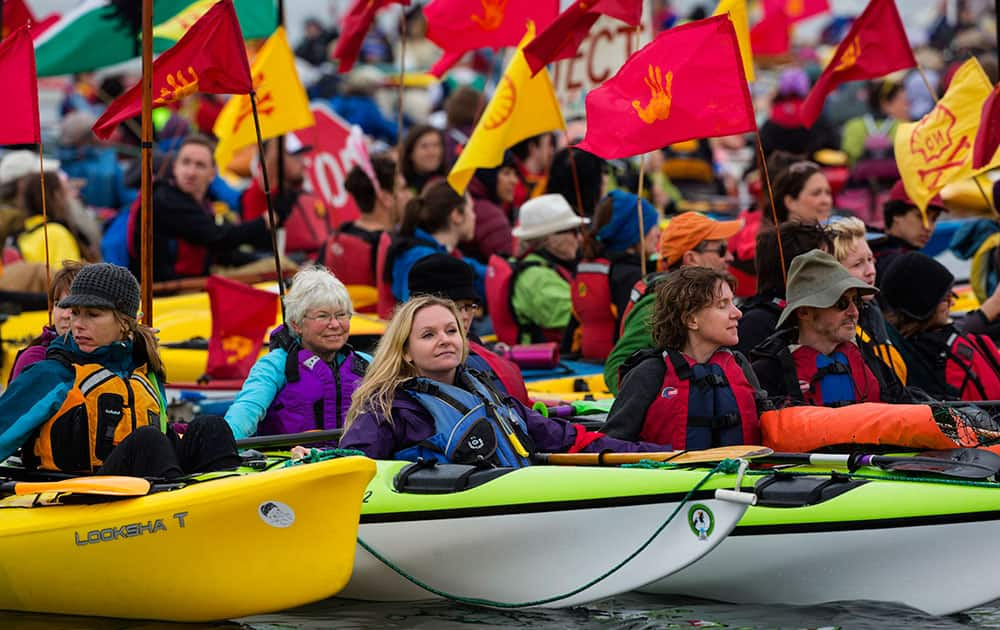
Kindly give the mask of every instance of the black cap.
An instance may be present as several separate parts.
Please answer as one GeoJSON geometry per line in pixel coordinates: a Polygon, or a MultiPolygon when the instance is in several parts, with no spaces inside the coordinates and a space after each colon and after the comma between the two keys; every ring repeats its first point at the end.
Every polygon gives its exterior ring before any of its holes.
{"type": "Polygon", "coordinates": [[[115,310],[134,319],[137,317],[140,301],[140,288],[138,282],[128,269],[108,263],[95,263],[83,267],[73,280],[69,295],[57,304],[64,309],[72,306],[85,307],[94,307],[115,310]]]}
{"type": "Polygon", "coordinates": [[[435,295],[456,301],[465,300],[480,301],[479,297],[475,290],[475,272],[470,266],[458,258],[442,253],[435,253],[420,259],[412,267],[408,277],[410,295],[435,295]]]}
{"type": "Polygon", "coordinates": [[[912,251],[897,256],[891,263],[881,281],[882,296],[891,308],[919,321],[924,320],[932,316],[938,305],[951,289],[955,278],[946,267],[936,260],[919,252],[912,251]]]}

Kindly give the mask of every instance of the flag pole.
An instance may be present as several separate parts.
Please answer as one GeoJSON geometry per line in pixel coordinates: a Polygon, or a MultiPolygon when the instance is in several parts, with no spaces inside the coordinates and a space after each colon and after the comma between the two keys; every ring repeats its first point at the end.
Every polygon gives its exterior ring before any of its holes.
{"type": "Polygon", "coordinates": [[[152,264],[153,253],[152,220],[152,116],[152,84],[153,0],[143,0],[142,11],[142,80],[141,145],[141,189],[140,193],[141,223],[141,266],[140,277],[142,292],[142,323],[151,327],[153,314],[153,298],[152,287],[153,283],[152,264]]]}
{"type": "Polygon", "coordinates": [[[783,279],[785,285],[787,285],[787,274],[784,254],[779,222],[777,217],[771,181],[761,140],[759,133],[759,129],[755,126],[754,131],[761,172],[762,173],[770,204],[772,221],[775,226],[777,244],[783,279]]]}
{"type": "Polygon", "coordinates": [[[567,145],[567,149],[574,186],[577,203],[576,208],[578,216],[584,216],[582,196],[578,175],[574,154],[574,147],[567,145]]]}
{"type": "Polygon", "coordinates": [[[52,298],[50,289],[51,283],[50,248],[48,226],[48,219],[44,176],[43,151],[41,139],[39,139],[38,147],[39,165],[39,181],[41,189],[41,199],[43,223],[43,231],[44,249],[46,273],[46,289],[48,316],[48,325],[52,327],[52,298]]]}
{"type": "Polygon", "coordinates": [[[265,160],[263,159],[264,149],[255,91],[249,93],[252,108],[252,112],[259,153],[261,160],[262,179],[267,208],[270,235],[274,256],[278,287],[282,313],[282,320],[285,321],[285,308],[284,301],[285,291],[280,259],[281,255],[278,249],[277,236],[277,224],[273,201],[270,192],[269,179],[265,160]]]}
{"type": "MultiPolygon", "coordinates": [[[[277,178],[278,194],[279,198],[283,198],[285,193],[285,170],[284,166],[285,162],[285,134],[280,134],[277,139],[277,178]]],[[[283,27],[285,23],[284,16],[284,0],[278,0],[277,7],[277,23],[279,27],[283,27]]],[[[259,159],[263,162],[265,157],[262,152],[259,159]]],[[[279,283],[281,273],[279,269],[279,283]]]]}
{"type": "MultiPolygon", "coordinates": [[[[400,170],[400,166],[403,159],[403,111],[404,89],[405,61],[407,32],[405,8],[401,10],[399,27],[400,37],[400,51],[397,103],[397,131],[396,158],[394,162],[392,187],[391,191],[393,199],[394,212],[396,217],[402,217],[402,210],[399,206],[398,196],[395,192],[396,184],[400,170]]],[[[376,174],[374,185],[378,186],[376,174]]],[[[419,195],[421,191],[417,190],[415,194],[419,195]]]]}
{"type": "Polygon", "coordinates": [[[644,178],[644,173],[646,158],[646,153],[643,153],[640,160],[637,201],[637,209],[640,239],[641,274],[644,279],[647,274],[647,255],[645,247],[645,233],[642,206],[644,178]]]}

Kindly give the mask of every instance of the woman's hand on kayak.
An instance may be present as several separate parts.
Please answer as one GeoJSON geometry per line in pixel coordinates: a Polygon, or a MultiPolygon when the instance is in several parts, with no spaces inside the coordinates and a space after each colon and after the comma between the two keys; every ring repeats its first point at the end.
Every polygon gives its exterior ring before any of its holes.
{"type": "Polygon", "coordinates": [[[291,450],[292,458],[296,460],[301,459],[309,455],[311,451],[311,449],[304,447],[300,445],[296,445],[291,450]]]}

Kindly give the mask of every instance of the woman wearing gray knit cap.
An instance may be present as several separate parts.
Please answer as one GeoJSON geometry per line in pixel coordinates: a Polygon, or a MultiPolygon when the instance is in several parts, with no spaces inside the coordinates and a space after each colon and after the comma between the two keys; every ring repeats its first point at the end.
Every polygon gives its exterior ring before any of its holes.
{"type": "Polygon", "coordinates": [[[185,439],[180,440],[166,422],[162,384],[164,376],[153,330],[136,322],[140,301],[138,283],[127,269],[106,262],[84,266],[74,278],[69,294],[58,305],[71,310],[70,332],[52,340],[45,359],[29,367],[0,397],[0,459],[6,459],[20,447],[26,467],[71,473],[120,474],[172,478],[186,473],[238,466],[239,459],[231,431],[221,418],[201,418],[189,425],[185,439]]]}

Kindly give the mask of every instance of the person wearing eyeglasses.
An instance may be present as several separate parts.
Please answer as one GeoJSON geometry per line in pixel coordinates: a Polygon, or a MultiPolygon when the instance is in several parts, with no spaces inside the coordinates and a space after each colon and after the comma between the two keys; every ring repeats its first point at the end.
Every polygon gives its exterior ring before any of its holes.
{"type": "Polygon", "coordinates": [[[661,232],[659,244],[660,257],[657,263],[657,271],[641,279],[632,286],[628,302],[620,314],[619,337],[605,363],[604,374],[605,381],[610,391],[617,394],[619,385],[619,368],[635,351],[655,347],[648,323],[654,309],[656,287],[669,273],[684,267],[705,267],[724,272],[733,258],[728,248],[727,240],[739,232],[743,224],[739,221],[716,221],[698,212],[686,212],[672,219],[661,232]]]}
{"type": "Polygon", "coordinates": [[[354,392],[366,372],[368,361],[348,345],[353,308],[347,288],[324,267],[310,266],[301,270],[292,278],[291,287],[284,297],[286,323],[273,330],[270,337],[270,351],[256,362],[224,418],[238,440],[251,436],[293,433],[316,429],[342,428],[354,392]]]}
{"type": "Polygon", "coordinates": [[[919,252],[909,252],[899,256],[882,278],[883,297],[890,308],[887,318],[899,332],[902,341],[897,344],[908,367],[908,384],[916,386],[935,398],[958,400],[997,400],[1000,396],[1000,353],[990,336],[971,333],[963,324],[956,324],[949,315],[955,299],[952,287],[955,278],[941,263],[919,252]]]}
{"type": "Polygon", "coordinates": [[[772,399],[776,398],[783,402],[835,407],[860,402],[881,402],[881,393],[878,381],[866,364],[856,344],[856,329],[861,298],[878,292],[876,288],[852,276],[831,254],[818,250],[813,250],[796,257],[792,262],[788,277],[787,304],[778,320],[778,331],[752,351],[753,368],[762,386],[772,399]]]}
{"type": "Polygon", "coordinates": [[[561,342],[566,328],[571,324],[572,312],[570,286],[576,271],[582,238],[581,229],[590,220],[577,215],[564,197],[558,194],[545,194],[527,201],[520,208],[518,225],[511,232],[519,241],[520,255],[515,266],[515,274],[511,281],[510,302],[519,332],[521,343],[535,343],[549,341],[561,342]]]}
{"type": "Polygon", "coordinates": [[[474,319],[481,314],[481,302],[475,290],[475,273],[470,267],[460,260],[446,254],[433,254],[418,261],[410,271],[409,280],[410,296],[430,295],[453,300],[468,341],[469,350],[466,365],[489,378],[493,386],[504,395],[508,394],[527,405],[531,405],[520,369],[516,364],[491,351],[471,330],[474,319]]]}

